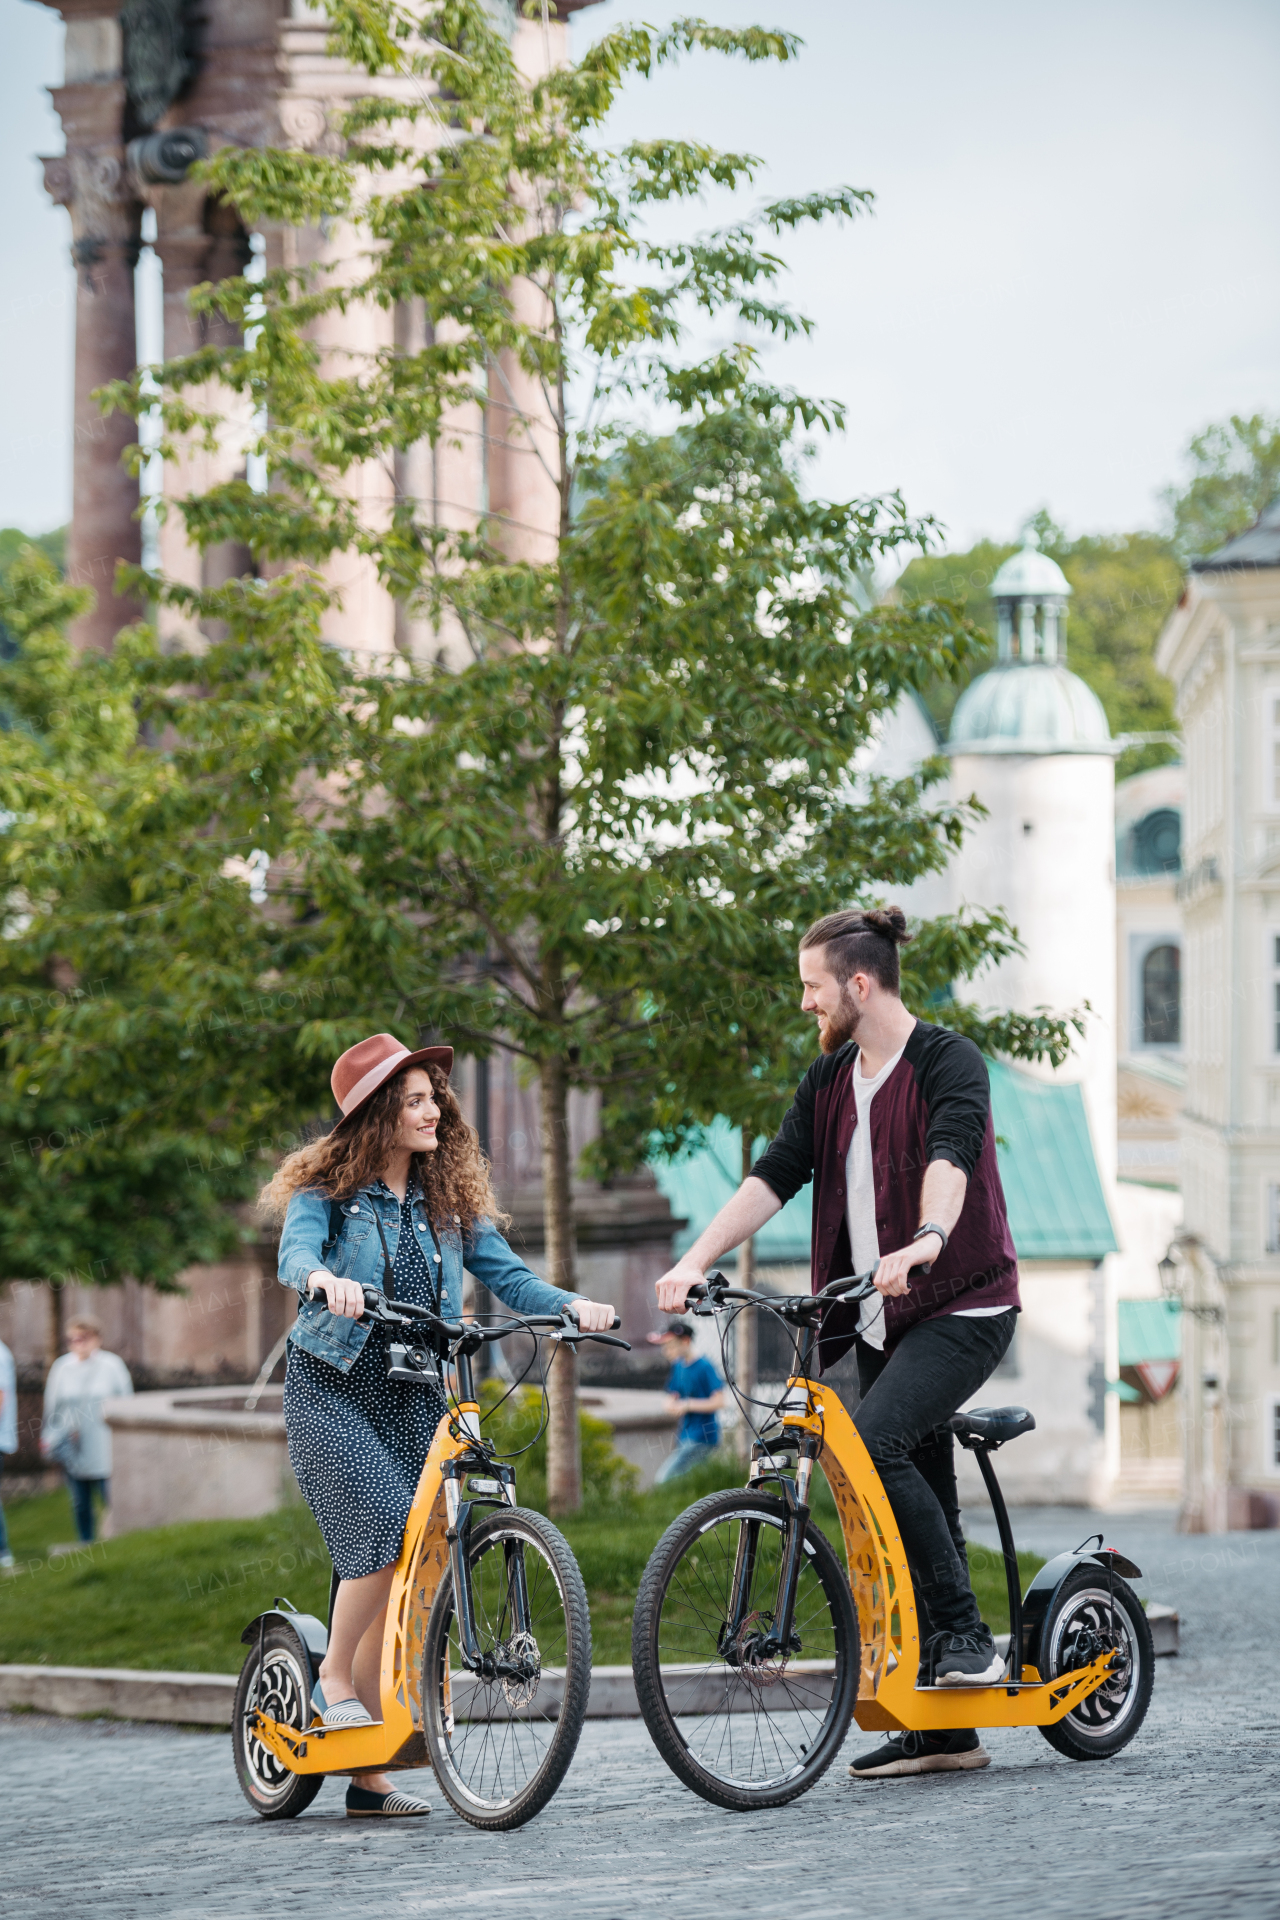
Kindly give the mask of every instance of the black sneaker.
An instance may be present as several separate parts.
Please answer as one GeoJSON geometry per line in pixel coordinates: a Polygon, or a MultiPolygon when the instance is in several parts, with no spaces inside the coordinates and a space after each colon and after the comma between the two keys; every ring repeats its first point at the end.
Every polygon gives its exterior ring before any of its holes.
{"type": "Polygon", "coordinates": [[[970,1686],[997,1682],[1005,1671],[1005,1660],[996,1649],[993,1636],[985,1626],[980,1624],[978,1628],[966,1632],[949,1634],[934,1656],[933,1664],[934,1684],[942,1686],[970,1686]]]}
{"type": "Polygon", "coordinates": [[[975,1729],[928,1732],[909,1731],[889,1736],[882,1746],[856,1759],[848,1769],[850,1776],[860,1778],[891,1777],[935,1772],[985,1769],[991,1756],[981,1745],[975,1729]]]}
{"type": "Polygon", "coordinates": [[[936,1661],[950,1639],[950,1635],[945,1630],[934,1633],[924,1640],[916,1683],[917,1688],[932,1687],[935,1683],[934,1669],[936,1661]]]}

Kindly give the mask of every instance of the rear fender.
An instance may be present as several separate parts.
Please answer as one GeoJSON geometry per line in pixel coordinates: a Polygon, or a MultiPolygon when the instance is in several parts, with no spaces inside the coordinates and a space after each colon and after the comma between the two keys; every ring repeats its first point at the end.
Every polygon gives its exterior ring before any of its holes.
{"type": "Polygon", "coordinates": [[[265,1611],[254,1618],[242,1632],[241,1639],[245,1645],[255,1645],[261,1632],[278,1625],[285,1626],[294,1632],[307,1656],[313,1684],[318,1677],[321,1663],[327,1650],[328,1629],[317,1617],[277,1607],[265,1611]]]}
{"type": "Polygon", "coordinates": [[[1081,1564],[1095,1566],[1106,1572],[1113,1571],[1131,1577],[1140,1577],[1140,1569],[1110,1548],[1094,1551],[1076,1551],[1059,1554],[1047,1562],[1034,1577],[1023,1599],[1022,1612],[1022,1660],[1024,1665],[1037,1666],[1042,1628],[1058,1590],[1073,1568],[1081,1564]]]}

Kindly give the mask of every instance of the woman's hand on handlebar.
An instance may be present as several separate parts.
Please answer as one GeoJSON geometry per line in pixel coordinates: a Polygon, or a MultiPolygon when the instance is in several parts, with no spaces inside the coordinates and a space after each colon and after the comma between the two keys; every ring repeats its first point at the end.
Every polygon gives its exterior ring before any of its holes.
{"type": "Polygon", "coordinates": [[[358,1319],[363,1315],[365,1304],[363,1287],[355,1281],[334,1275],[322,1269],[317,1269],[309,1277],[306,1290],[309,1296],[323,1295],[330,1312],[339,1317],[358,1319]]]}
{"type": "Polygon", "coordinates": [[[584,1332],[598,1332],[611,1330],[615,1319],[615,1308],[610,1304],[596,1303],[580,1297],[573,1302],[573,1311],[576,1316],[580,1329],[584,1332]]]}

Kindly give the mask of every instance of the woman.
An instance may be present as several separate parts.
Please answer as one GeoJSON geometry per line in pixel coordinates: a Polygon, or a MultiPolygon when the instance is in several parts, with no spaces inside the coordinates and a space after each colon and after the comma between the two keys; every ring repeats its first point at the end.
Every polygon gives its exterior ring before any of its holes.
{"type": "MultiPolygon", "coordinates": [[[[386,1328],[363,1318],[363,1286],[385,1284],[384,1238],[395,1297],[426,1304],[455,1319],[461,1310],[463,1264],[516,1314],[558,1313],[572,1303],[585,1330],[607,1329],[614,1309],[571,1296],[537,1278],[502,1239],[485,1161],[448,1085],[453,1049],[434,1046],[411,1052],[391,1035],[378,1033],[341,1055],[330,1081],[342,1118],[329,1134],[286,1158],[261,1197],[268,1210],[283,1218],[278,1279],[302,1296],[289,1343],[284,1408],[291,1464],[328,1546],[339,1579],[328,1644],[312,1700],[327,1727],[367,1726],[380,1716],[379,1676],[386,1604],[420,1470],[446,1406],[441,1390],[386,1380],[386,1328]]],[[[393,1789],[384,1772],[355,1775],[346,1800],[348,1815],[420,1815],[430,1811],[426,1803],[393,1789]]]]}

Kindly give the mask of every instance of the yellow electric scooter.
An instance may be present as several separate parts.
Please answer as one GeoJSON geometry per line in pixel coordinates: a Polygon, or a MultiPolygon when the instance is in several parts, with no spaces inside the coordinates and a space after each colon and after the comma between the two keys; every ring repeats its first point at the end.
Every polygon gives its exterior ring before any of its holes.
{"type": "Polygon", "coordinates": [[[1076,1759],[1106,1758],[1128,1744],[1143,1723],[1152,1690],[1154,1654],[1146,1614],[1123,1576],[1137,1577],[1140,1569],[1101,1542],[1057,1557],[1039,1571],[1023,1597],[1009,1516],[991,1465],[992,1452],[1035,1425],[1032,1414],[1017,1406],[958,1414],[949,1422],[961,1445],[974,1453],[994,1509],[1006,1568],[1011,1632],[1003,1677],[981,1687],[932,1684],[909,1567],[882,1481],[839,1397],[809,1375],[818,1323],[832,1300],[858,1301],[874,1291],[872,1274],[836,1282],[816,1296],[776,1297],[735,1289],[714,1273],[689,1296],[702,1314],[767,1309],[796,1332],[796,1368],[770,1424],[753,1445],[749,1486],[709,1495],[676,1519],[657,1546],[642,1578],[633,1619],[633,1668],[641,1710],[658,1749],[681,1780],[711,1802],[736,1811],[785,1804],[816,1783],[840,1751],[852,1716],[865,1730],[1036,1727],[1059,1752],[1076,1759]],[[820,1463],[838,1509],[848,1569],[810,1517],[809,1492],[814,1465],[820,1463]]]}
{"type": "Polygon", "coordinates": [[[470,1362],[483,1344],[522,1331],[575,1346],[585,1339],[626,1348],[626,1341],[581,1331],[572,1315],[505,1318],[500,1326],[453,1322],[365,1287],[367,1316],[405,1331],[405,1345],[389,1345],[388,1378],[423,1385],[443,1383],[442,1363],[451,1369],[457,1392],[432,1441],[407,1522],[387,1609],[381,1668],[381,1723],[346,1729],[325,1729],[311,1708],[311,1691],[327,1646],[327,1627],[281,1600],[251,1621],[241,1638],[249,1646],[232,1711],[237,1778],[251,1806],[265,1819],[293,1818],[311,1803],[327,1776],[432,1766],[446,1799],[472,1825],[493,1830],[519,1827],[543,1808],[562,1780],[578,1743],[591,1687],[591,1638],[587,1599],[577,1563],[563,1534],[542,1514],[515,1506],[515,1472],[482,1436],[470,1362]]]}

